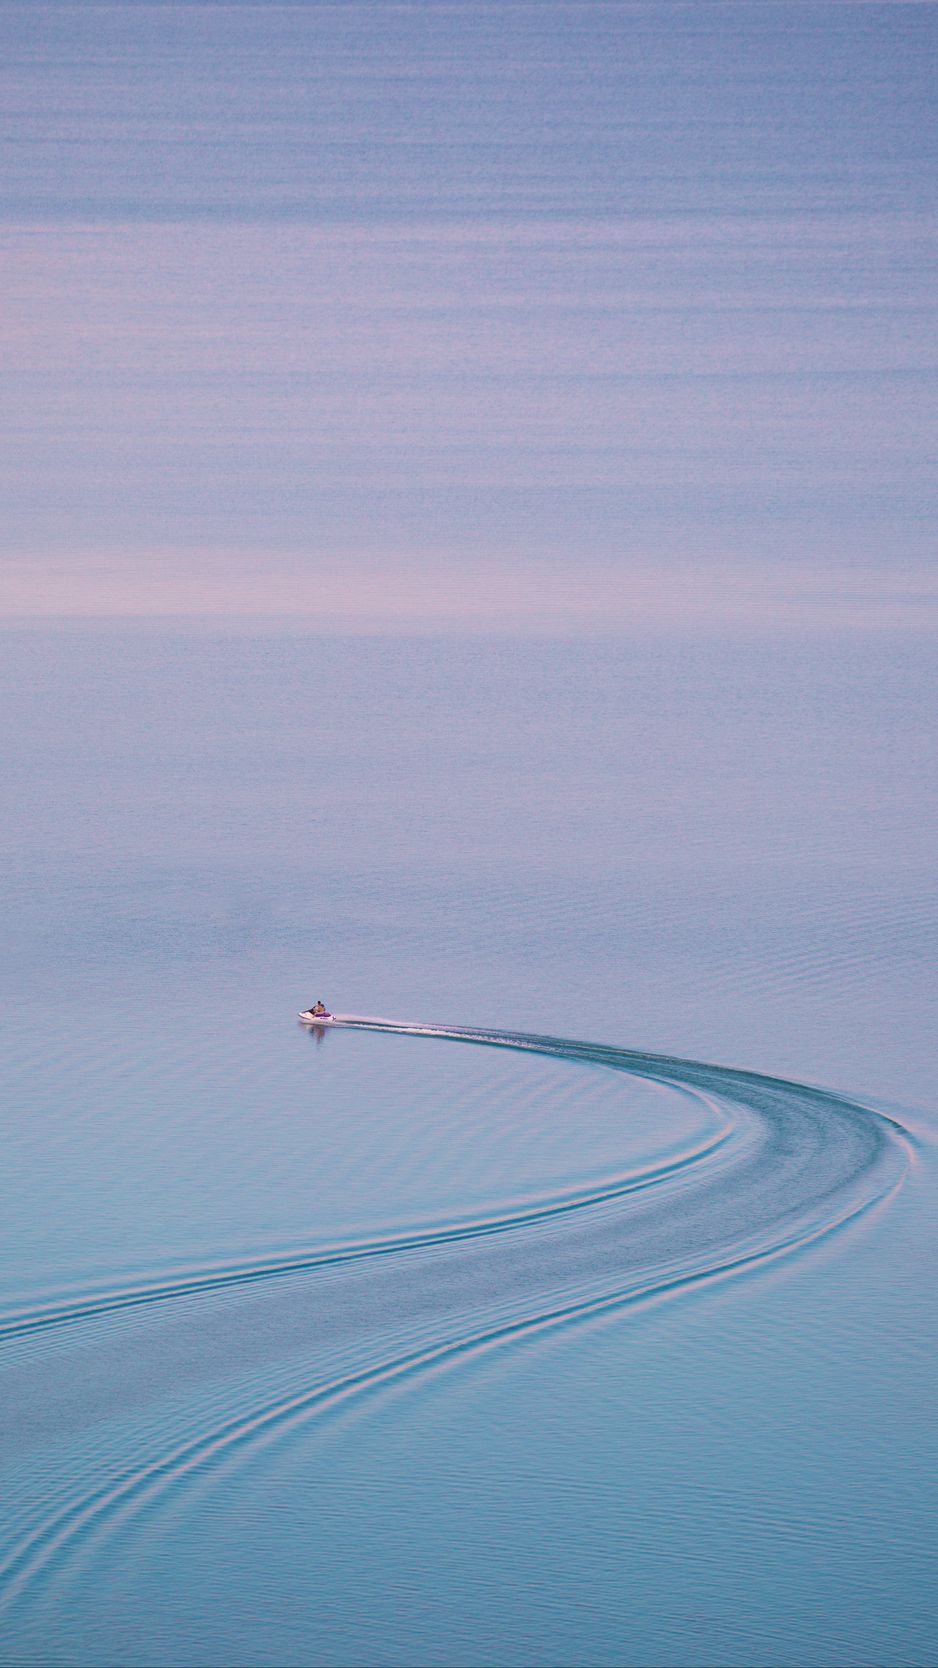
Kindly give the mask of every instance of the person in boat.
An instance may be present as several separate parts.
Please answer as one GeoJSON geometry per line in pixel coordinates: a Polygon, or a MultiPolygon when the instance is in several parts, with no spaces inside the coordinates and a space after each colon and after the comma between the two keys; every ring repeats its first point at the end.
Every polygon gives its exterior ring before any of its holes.
{"type": "Polygon", "coordinates": [[[307,1011],[316,1016],[323,1016],[329,1012],[321,1000],[319,1000],[307,1011]]]}

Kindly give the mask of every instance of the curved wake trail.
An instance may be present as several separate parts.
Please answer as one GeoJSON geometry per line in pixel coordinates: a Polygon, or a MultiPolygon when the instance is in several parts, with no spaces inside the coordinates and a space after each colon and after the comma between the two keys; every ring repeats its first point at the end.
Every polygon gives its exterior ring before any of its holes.
{"type": "Polygon", "coordinates": [[[361,1398],[526,1337],[735,1274],[817,1242],[896,1190],[906,1170],[907,1152],[900,1127],[888,1119],[829,1091],[736,1069],[555,1037],[340,1016],[342,1026],[532,1052],[648,1078],[714,1100],[727,1121],[712,1139],[674,1163],[616,1178],[603,1187],[515,1212],[385,1240],[364,1241],[300,1257],[154,1284],[6,1319],[6,1334],[42,1333],[67,1320],[63,1340],[88,1333],[98,1375],[103,1354],[127,1349],[100,1327],[117,1308],[139,1310],[127,1320],[149,1335],[160,1364],[143,1362],[149,1396],[176,1388],[181,1372],[200,1382],[209,1370],[226,1385],[229,1411],[213,1422],[154,1426],[122,1467],[112,1461],[105,1482],[71,1495],[38,1522],[23,1524],[0,1564],[3,1599],[35,1596],[43,1580],[90,1556],[142,1512],[204,1474],[221,1475],[261,1444],[361,1398]],[[207,1342],[202,1310],[215,1299],[207,1342]],[[175,1306],[172,1297],[205,1299],[175,1306]]]}
{"type": "Polygon", "coordinates": [[[142,1282],[114,1290],[99,1291],[65,1302],[60,1301],[28,1309],[16,1309],[0,1316],[0,1340],[21,1337],[80,1321],[98,1320],[120,1311],[284,1277],[364,1259],[447,1245],[528,1227],[571,1212],[616,1201],[627,1194],[656,1185],[692,1165],[699,1166],[731,1138],[731,1130],[724,1126],[708,1139],[665,1163],[625,1172],[592,1189],[536,1201],[523,1210],[497,1212],[440,1227],[417,1228],[405,1234],[383,1238],[363,1239],[298,1251],[288,1256],[226,1266],[210,1266],[158,1282],[142,1282]]]}

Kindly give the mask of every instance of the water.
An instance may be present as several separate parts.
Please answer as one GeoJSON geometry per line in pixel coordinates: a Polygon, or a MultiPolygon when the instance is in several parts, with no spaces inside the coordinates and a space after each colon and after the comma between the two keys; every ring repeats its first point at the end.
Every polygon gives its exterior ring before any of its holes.
{"type": "Polygon", "coordinates": [[[22,1663],[267,1663],[926,1664],[934,1660],[933,1533],[924,1481],[934,1460],[933,992],[935,775],[929,749],[932,651],[874,636],[601,643],[352,639],[160,629],[6,634],[8,951],[3,968],[4,1253],[0,1277],[4,1393],[1,1654],[22,1663]],[[320,993],[341,1013],[389,1015],[399,1028],[349,1026],[311,1035],[293,1017],[320,993]]]}

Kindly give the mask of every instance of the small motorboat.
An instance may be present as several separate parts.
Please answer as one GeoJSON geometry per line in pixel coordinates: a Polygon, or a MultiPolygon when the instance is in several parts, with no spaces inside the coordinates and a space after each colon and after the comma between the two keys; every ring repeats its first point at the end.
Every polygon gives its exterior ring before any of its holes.
{"type": "Polygon", "coordinates": [[[335,1016],[320,1003],[316,1003],[313,1007],[308,1010],[300,1012],[298,1016],[301,1022],[310,1025],[321,1025],[335,1023],[335,1016]]]}

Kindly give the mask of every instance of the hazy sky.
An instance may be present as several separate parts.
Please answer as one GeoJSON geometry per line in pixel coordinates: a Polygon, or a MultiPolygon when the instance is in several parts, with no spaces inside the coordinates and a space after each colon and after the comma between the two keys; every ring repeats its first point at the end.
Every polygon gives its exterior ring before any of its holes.
{"type": "Polygon", "coordinates": [[[936,6],[926,3],[505,3],[55,4],[0,4],[0,315],[2,319],[2,611],[4,615],[269,612],[323,624],[599,627],[642,621],[710,618],[925,623],[937,612],[929,564],[935,493],[936,6]]]}

